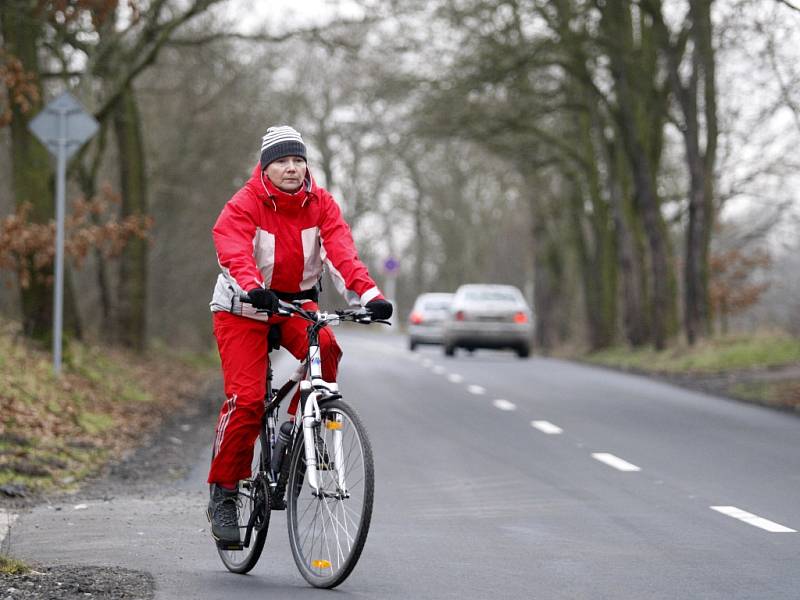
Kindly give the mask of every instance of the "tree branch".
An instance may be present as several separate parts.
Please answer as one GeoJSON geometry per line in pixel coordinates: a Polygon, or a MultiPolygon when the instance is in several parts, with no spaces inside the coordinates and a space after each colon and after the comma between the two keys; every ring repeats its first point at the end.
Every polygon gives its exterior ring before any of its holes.
{"type": "Polygon", "coordinates": [[[780,4],[782,4],[795,11],[800,12],[800,6],[795,5],[791,2],[788,0],[775,0],[780,4]]]}
{"type": "Polygon", "coordinates": [[[96,112],[95,116],[100,122],[104,119],[125,90],[140,72],[153,63],[161,49],[169,39],[174,31],[213,5],[222,0],[196,0],[194,4],[182,14],[161,25],[156,24],[161,8],[166,0],[161,0],[154,4],[151,10],[151,19],[140,36],[139,43],[127,54],[132,60],[123,62],[131,67],[117,79],[111,91],[96,112]]]}

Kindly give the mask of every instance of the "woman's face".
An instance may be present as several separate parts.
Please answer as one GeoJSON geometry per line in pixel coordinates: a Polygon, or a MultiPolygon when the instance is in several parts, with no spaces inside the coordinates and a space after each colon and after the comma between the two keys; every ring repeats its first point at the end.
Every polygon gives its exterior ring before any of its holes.
{"type": "Polygon", "coordinates": [[[280,190],[291,193],[297,191],[302,185],[306,175],[307,167],[305,159],[298,156],[288,156],[276,160],[270,163],[265,170],[267,176],[272,183],[280,190]]]}

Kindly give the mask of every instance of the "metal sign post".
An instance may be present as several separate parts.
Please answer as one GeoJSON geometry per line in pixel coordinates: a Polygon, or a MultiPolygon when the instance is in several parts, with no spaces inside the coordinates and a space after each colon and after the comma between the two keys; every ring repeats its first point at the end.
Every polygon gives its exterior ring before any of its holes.
{"type": "Polygon", "coordinates": [[[53,351],[54,371],[58,376],[61,372],[62,352],[64,264],[64,240],[66,169],[68,159],[90,138],[95,134],[99,126],[97,122],[70,93],[65,92],[48,104],[29,124],[29,129],[48,149],[57,158],[56,179],[56,221],[55,276],[53,316],[53,351]]]}
{"type": "MultiPolygon", "coordinates": [[[[396,281],[399,271],[400,264],[398,260],[392,256],[391,256],[383,262],[383,269],[386,276],[384,293],[389,301],[396,302],[396,281]]],[[[394,324],[395,315],[389,320],[394,324]]]]}

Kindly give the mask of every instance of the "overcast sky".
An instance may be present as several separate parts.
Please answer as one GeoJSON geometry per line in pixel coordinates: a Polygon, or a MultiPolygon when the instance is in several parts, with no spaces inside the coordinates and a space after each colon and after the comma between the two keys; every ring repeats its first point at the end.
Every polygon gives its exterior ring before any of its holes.
{"type": "Polygon", "coordinates": [[[363,9],[354,2],[349,1],[329,0],[231,0],[226,6],[227,13],[236,20],[242,23],[242,31],[249,33],[266,25],[271,32],[276,32],[286,28],[293,29],[303,27],[322,25],[338,17],[357,18],[363,15],[363,9]]]}

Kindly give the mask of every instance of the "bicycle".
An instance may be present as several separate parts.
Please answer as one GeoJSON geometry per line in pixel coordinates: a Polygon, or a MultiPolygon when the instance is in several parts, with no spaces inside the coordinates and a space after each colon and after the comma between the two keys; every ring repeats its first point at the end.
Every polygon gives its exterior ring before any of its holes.
{"type": "MultiPolygon", "coordinates": [[[[364,427],[354,409],[344,402],[336,383],[323,381],[318,334],[322,328],[346,321],[363,324],[389,322],[373,319],[366,309],[339,310],[331,313],[305,311],[299,301],[291,303],[280,301],[277,315],[301,317],[309,322],[308,331],[309,351],[298,371],[278,391],[272,388],[273,369],[268,363],[264,418],[255,447],[250,479],[239,482],[239,527],[243,534],[238,546],[218,547],[220,558],[228,570],[242,574],[249,572],[257,563],[266,541],[271,511],[286,509],[289,538],[293,557],[302,576],[315,588],[332,588],[343,582],[353,570],[364,547],[371,519],[374,488],[374,470],[371,446],[364,427]],[[300,401],[294,422],[286,421],[276,433],[280,404],[299,381],[300,401]]],[[[239,300],[249,304],[249,297],[244,293],[239,300]]]]}

